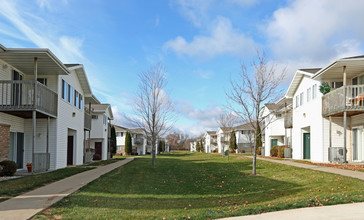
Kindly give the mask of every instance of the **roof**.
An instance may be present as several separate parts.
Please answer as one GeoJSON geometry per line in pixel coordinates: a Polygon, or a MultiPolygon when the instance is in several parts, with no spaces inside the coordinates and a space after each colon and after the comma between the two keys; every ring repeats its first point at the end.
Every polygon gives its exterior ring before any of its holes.
{"type": "Polygon", "coordinates": [[[116,132],[127,131],[128,129],[127,128],[116,125],[113,125],[115,129],[116,132]]]}
{"type": "Polygon", "coordinates": [[[81,64],[66,64],[67,67],[69,71],[75,70],[74,71],[76,72],[77,76],[79,79],[80,84],[84,92],[85,97],[90,97],[92,96],[92,92],[90,84],[89,84],[85,69],[84,70],[84,66],[81,64]]]}
{"type": "Polygon", "coordinates": [[[247,124],[240,125],[235,127],[234,130],[254,130],[254,127],[249,123],[245,123],[247,124]]]}
{"type": "Polygon", "coordinates": [[[313,75],[314,77],[314,73],[303,71],[303,69],[301,70],[297,70],[287,90],[285,97],[290,98],[292,98],[297,89],[301,82],[304,77],[310,77],[310,79],[313,75]]]}
{"type": "Polygon", "coordinates": [[[91,96],[87,95],[89,96],[85,96],[85,103],[96,104],[101,104],[101,103],[97,98],[96,96],[92,94],[91,96]]]}
{"type": "Polygon", "coordinates": [[[268,103],[264,105],[267,107],[272,113],[272,111],[276,111],[281,109],[292,104],[292,98],[284,97],[283,98],[279,100],[275,103],[268,103]]]}
{"type": "Polygon", "coordinates": [[[140,128],[132,128],[134,129],[129,129],[127,130],[133,133],[143,133],[144,135],[144,129],[140,128]]]}
{"type": "Polygon", "coordinates": [[[322,69],[320,68],[306,68],[304,69],[298,69],[301,71],[311,73],[315,73],[319,71],[320,70],[322,69]]]}
{"type": "Polygon", "coordinates": [[[0,44],[0,58],[22,72],[26,74],[33,75],[34,73],[34,61],[36,57],[38,65],[37,72],[40,75],[66,75],[70,73],[68,69],[49,49],[43,48],[7,48],[0,44]]]}
{"type": "Polygon", "coordinates": [[[360,56],[348,57],[336,60],[324,68],[323,68],[315,74],[315,75],[311,78],[324,80],[329,79],[335,79],[342,80],[343,76],[343,68],[345,65],[346,69],[347,77],[348,79],[356,76],[364,72],[364,56],[360,56]]]}
{"type": "Polygon", "coordinates": [[[113,115],[112,111],[111,106],[110,104],[92,104],[91,107],[92,108],[92,112],[102,112],[100,113],[106,112],[104,113],[108,112],[109,113],[109,117],[112,121],[113,119],[113,115]]]}

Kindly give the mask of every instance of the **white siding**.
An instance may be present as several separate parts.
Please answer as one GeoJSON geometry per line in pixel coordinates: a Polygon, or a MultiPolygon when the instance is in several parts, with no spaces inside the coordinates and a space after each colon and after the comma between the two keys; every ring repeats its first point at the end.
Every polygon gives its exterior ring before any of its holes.
{"type": "Polygon", "coordinates": [[[304,77],[295,93],[294,98],[298,95],[300,95],[303,91],[304,97],[303,105],[296,108],[296,105],[294,105],[293,114],[293,130],[292,128],[293,136],[292,144],[293,154],[293,159],[303,159],[303,133],[306,132],[305,129],[309,129],[310,134],[311,160],[321,162],[324,160],[323,153],[324,155],[323,136],[323,128],[322,107],[322,94],[317,90],[317,97],[309,102],[307,102],[306,91],[315,84],[317,84],[317,89],[321,83],[308,77],[304,77]]]}
{"type": "Polygon", "coordinates": [[[58,114],[57,121],[58,119],[57,128],[57,158],[56,169],[65,167],[67,164],[67,147],[68,135],[74,135],[74,158],[73,162],[77,165],[83,163],[84,127],[84,108],[79,109],[72,104],[62,99],[62,78],[75,89],[83,96],[83,102],[84,100],[84,94],[79,82],[78,78],[74,70],[68,75],[63,75],[58,77],[58,114]],[[75,113],[75,116],[72,114],[75,113]]]}

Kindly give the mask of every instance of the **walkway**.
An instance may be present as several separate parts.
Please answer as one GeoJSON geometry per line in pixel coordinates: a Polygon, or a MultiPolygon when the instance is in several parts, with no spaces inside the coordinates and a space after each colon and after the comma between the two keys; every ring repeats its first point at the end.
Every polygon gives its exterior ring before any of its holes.
{"type": "Polygon", "coordinates": [[[268,161],[270,162],[288,165],[297,167],[315,170],[331,173],[350,177],[359,179],[364,180],[364,172],[356,171],[349,170],[336,168],[320,166],[316,165],[300,163],[292,161],[284,160],[268,159],[270,158],[257,157],[258,160],[268,161]]]}
{"type": "Polygon", "coordinates": [[[295,209],[273,212],[256,215],[244,216],[235,217],[227,218],[225,219],[234,220],[292,220],[290,219],[299,220],[308,220],[306,219],[315,220],[322,220],[326,219],[335,220],[341,220],[345,219],[356,220],[360,220],[364,219],[364,203],[352,203],[350,204],[343,204],[330,206],[316,207],[295,209]]]}
{"type": "Polygon", "coordinates": [[[83,172],[50,184],[39,188],[16,197],[5,201],[0,204],[0,219],[12,219],[16,220],[19,219],[29,219],[37,213],[47,208],[58,201],[72,193],[73,193],[90,182],[100,177],[100,176],[128,163],[135,158],[129,158],[104,166],[100,166],[95,169],[83,172]]]}

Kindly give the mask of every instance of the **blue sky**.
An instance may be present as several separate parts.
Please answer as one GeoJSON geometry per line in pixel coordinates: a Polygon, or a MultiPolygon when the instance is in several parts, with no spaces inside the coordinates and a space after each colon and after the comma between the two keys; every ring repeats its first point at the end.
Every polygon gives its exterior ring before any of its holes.
{"type": "Polygon", "coordinates": [[[175,102],[179,118],[176,124],[177,128],[192,135],[197,135],[205,129],[215,129],[216,119],[226,103],[225,91],[229,89],[229,80],[238,74],[242,63],[249,64],[256,53],[256,49],[265,50],[271,61],[276,64],[278,70],[287,67],[288,75],[282,87],[287,86],[297,68],[323,67],[336,58],[363,54],[363,38],[364,2],[353,0],[342,1],[336,0],[284,0],[280,1],[266,0],[162,0],[153,1],[145,0],[35,0],[1,0],[0,9],[0,43],[6,47],[37,48],[49,48],[65,63],[84,63],[94,94],[103,102],[112,104],[117,124],[126,125],[123,116],[132,114],[132,100],[137,88],[138,74],[158,62],[162,62],[168,69],[168,91],[175,102]]]}

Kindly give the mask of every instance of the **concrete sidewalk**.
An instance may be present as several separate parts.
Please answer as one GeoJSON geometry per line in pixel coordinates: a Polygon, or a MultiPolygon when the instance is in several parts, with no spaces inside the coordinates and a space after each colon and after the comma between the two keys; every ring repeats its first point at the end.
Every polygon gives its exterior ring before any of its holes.
{"type": "Polygon", "coordinates": [[[111,171],[132,161],[135,158],[126,158],[126,159],[104,166],[100,166],[95,169],[83,172],[66,178],[31,191],[11,199],[5,201],[0,203],[0,219],[15,219],[13,220],[22,219],[29,219],[37,213],[47,208],[53,204],[57,202],[66,196],[76,191],[90,182],[111,171]]]}
{"type": "Polygon", "coordinates": [[[287,210],[267,213],[257,215],[243,216],[227,218],[224,219],[235,220],[293,220],[291,219],[298,220],[308,220],[306,219],[315,220],[344,220],[348,219],[353,220],[364,220],[364,203],[351,203],[349,204],[343,204],[330,206],[316,207],[304,208],[287,210]]]}
{"type": "MultiPolygon", "coordinates": [[[[349,170],[336,168],[321,166],[309,164],[300,163],[292,161],[284,160],[278,160],[260,157],[257,157],[258,160],[268,161],[270,162],[282,164],[303,168],[321,171],[335,174],[339,174],[339,175],[351,177],[359,179],[364,180],[364,172],[356,171],[349,170]]],[[[251,158],[253,157],[248,157],[251,158]]],[[[364,215],[363,218],[364,220],[364,215]]]]}

